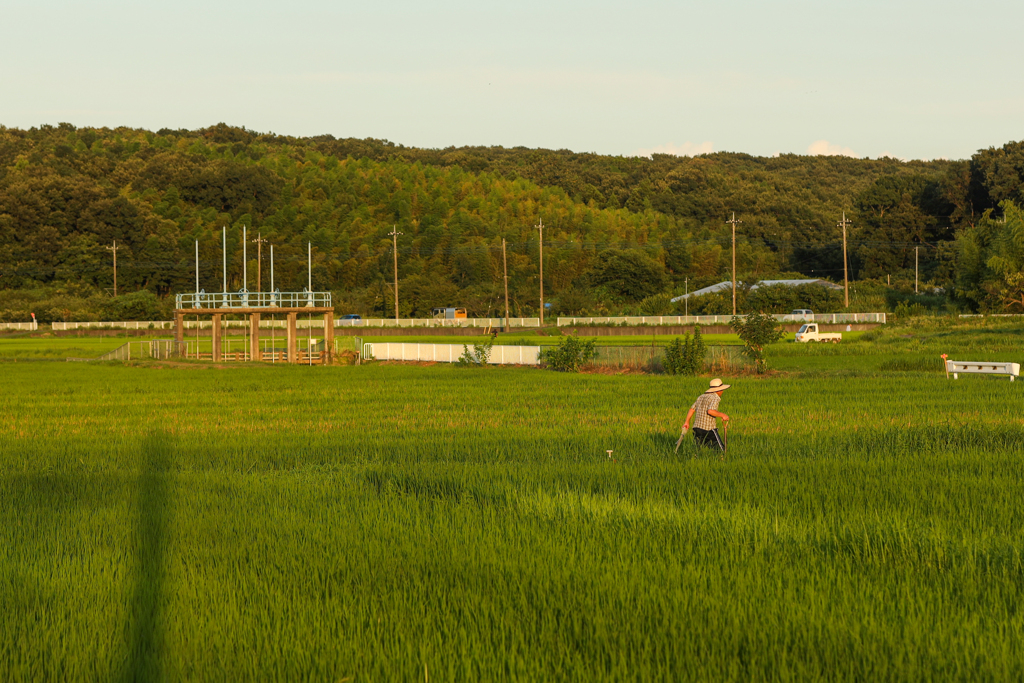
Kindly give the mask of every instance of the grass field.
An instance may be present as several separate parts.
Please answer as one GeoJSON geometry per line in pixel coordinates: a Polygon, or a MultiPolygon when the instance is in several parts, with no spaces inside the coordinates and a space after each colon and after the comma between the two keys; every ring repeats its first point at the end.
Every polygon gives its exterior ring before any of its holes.
{"type": "Polygon", "coordinates": [[[1022,383],[983,376],[951,381],[922,362],[947,349],[1019,358],[1019,339],[1009,327],[990,332],[895,331],[871,342],[812,348],[780,345],[773,361],[787,372],[771,378],[732,377],[721,408],[733,416],[727,462],[672,450],[682,416],[708,378],[569,375],[534,369],[385,366],[321,367],[3,363],[0,426],[0,680],[64,680],[1019,680],[1024,674],[1024,504],[1022,383]]]}
{"type": "Polygon", "coordinates": [[[144,339],[140,337],[127,338],[115,337],[31,337],[26,334],[0,338],[0,361],[27,359],[63,360],[68,357],[96,357],[113,350],[126,342],[144,339]]]}

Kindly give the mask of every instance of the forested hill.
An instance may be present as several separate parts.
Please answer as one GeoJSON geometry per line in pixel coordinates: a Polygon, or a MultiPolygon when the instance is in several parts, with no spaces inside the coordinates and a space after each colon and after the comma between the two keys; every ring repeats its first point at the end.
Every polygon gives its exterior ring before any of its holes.
{"type": "MultiPolygon", "coordinates": [[[[913,162],[785,155],[769,159],[722,152],[688,159],[661,155],[646,159],[515,148],[415,149],[375,140],[285,137],[221,125],[199,130],[78,129],[65,124],[28,130],[0,129],[0,290],[31,290],[62,283],[98,290],[111,287],[110,245],[117,240],[119,290],[147,289],[161,295],[194,288],[194,242],[200,241],[201,288],[220,290],[221,226],[228,226],[229,289],[242,287],[241,229],[244,224],[274,245],[276,286],[298,290],[305,284],[306,242],[312,242],[314,289],[334,289],[341,305],[358,312],[390,314],[391,231],[397,227],[402,315],[423,315],[432,305],[466,305],[479,315],[496,311],[501,297],[501,241],[508,241],[509,282],[516,315],[536,311],[538,221],[544,222],[545,288],[564,309],[612,310],[659,294],[715,282],[729,272],[729,215],[740,219],[738,265],[741,277],[750,280],[786,272],[841,278],[841,255],[836,224],[844,210],[851,220],[851,262],[854,277],[896,275],[913,266],[913,246],[925,247],[924,275],[940,284],[952,277],[952,251],[947,248],[957,228],[975,224],[982,212],[1004,199],[1020,200],[1023,147],[1013,143],[960,162],[913,162]]],[[[256,244],[249,244],[249,289],[256,289],[256,244]]]]}

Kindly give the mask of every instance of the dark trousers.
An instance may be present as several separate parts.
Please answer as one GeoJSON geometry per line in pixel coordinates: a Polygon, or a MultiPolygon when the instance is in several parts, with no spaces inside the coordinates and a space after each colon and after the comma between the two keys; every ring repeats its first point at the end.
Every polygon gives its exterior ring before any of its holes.
{"type": "Polygon", "coordinates": [[[724,446],[716,429],[710,430],[705,430],[697,428],[693,428],[693,432],[695,441],[698,446],[707,447],[724,451],[724,446]]]}

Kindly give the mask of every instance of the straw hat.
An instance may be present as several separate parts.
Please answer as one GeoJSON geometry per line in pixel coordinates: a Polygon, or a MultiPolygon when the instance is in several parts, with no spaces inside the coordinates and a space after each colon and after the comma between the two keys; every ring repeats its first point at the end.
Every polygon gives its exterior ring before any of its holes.
{"type": "Polygon", "coordinates": [[[722,379],[716,378],[711,380],[709,384],[710,388],[703,393],[716,393],[724,390],[730,388],[731,385],[723,384],[722,379]]]}

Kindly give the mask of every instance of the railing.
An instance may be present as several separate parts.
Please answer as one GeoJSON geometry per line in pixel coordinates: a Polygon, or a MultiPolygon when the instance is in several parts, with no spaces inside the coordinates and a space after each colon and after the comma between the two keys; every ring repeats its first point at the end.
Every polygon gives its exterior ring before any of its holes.
{"type": "MultiPolygon", "coordinates": [[[[728,324],[734,316],[728,315],[709,315],[705,316],[628,316],[606,317],[557,317],[558,327],[578,325],[690,325],[694,324],[705,325],[728,324]]],[[[813,322],[838,324],[849,323],[886,323],[886,313],[834,313],[807,315],[779,314],[772,315],[779,322],[813,322]]],[[[746,315],[737,315],[742,319],[746,315]]]]}
{"type": "Polygon", "coordinates": [[[13,330],[36,331],[39,325],[35,322],[22,322],[20,323],[0,323],[0,330],[13,330]]]}
{"type": "Polygon", "coordinates": [[[147,359],[162,360],[181,357],[185,352],[185,343],[172,340],[146,340],[148,341],[128,342],[107,353],[95,358],[67,358],[66,361],[101,361],[114,360],[123,361],[147,359]]]}
{"type": "Polygon", "coordinates": [[[195,293],[176,294],[176,309],[263,308],[288,308],[313,307],[328,308],[332,306],[332,292],[314,292],[310,291],[296,292],[249,292],[244,290],[237,292],[206,293],[202,291],[195,293]]]}
{"type": "Polygon", "coordinates": [[[63,331],[81,329],[133,329],[137,330],[142,329],[173,329],[174,321],[107,321],[103,322],[53,322],[51,325],[53,330],[58,331],[63,331]]]}
{"type": "Polygon", "coordinates": [[[1008,314],[988,313],[990,314],[959,314],[959,318],[991,317],[1019,317],[1024,316],[1024,313],[1016,314],[1012,313],[1008,314]]]}
{"type": "MultiPolygon", "coordinates": [[[[492,327],[504,327],[506,318],[500,318],[468,318],[456,319],[426,318],[398,319],[397,321],[393,318],[377,319],[335,320],[335,327],[492,327]]],[[[539,318],[509,318],[509,327],[540,327],[540,322],[539,318]]]]}
{"type": "Polygon", "coordinates": [[[945,360],[947,374],[952,373],[954,379],[958,379],[958,374],[998,374],[1009,375],[1012,383],[1020,373],[1020,364],[1011,362],[991,362],[963,361],[945,360]]]}
{"type": "MultiPolygon", "coordinates": [[[[417,328],[452,327],[491,328],[504,326],[504,318],[484,318],[449,320],[425,319],[400,319],[398,325],[391,319],[340,320],[336,318],[334,322],[334,328],[349,327],[413,327],[417,328]]],[[[324,322],[322,318],[305,319],[300,315],[295,322],[298,329],[316,328],[323,328],[324,322]]],[[[211,320],[192,320],[184,319],[183,324],[185,329],[210,329],[213,324],[211,320]]],[[[510,327],[539,327],[539,319],[534,318],[510,319],[510,327]]],[[[287,326],[287,320],[270,320],[263,318],[259,325],[261,329],[279,328],[284,330],[287,326]]],[[[222,320],[222,326],[233,328],[249,328],[248,320],[222,320]]],[[[166,325],[172,326],[173,322],[166,325]]]]}
{"type": "MultiPolygon", "coordinates": [[[[363,359],[392,360],[453,363],[457,361],[467,347],[460,344],[435,344],[391,343],[364,343],[362,353],[363,359]]],[[[495,345],[490,348],[489,364],[539,365],[540,346],[499,346],[495,345]]]]}

